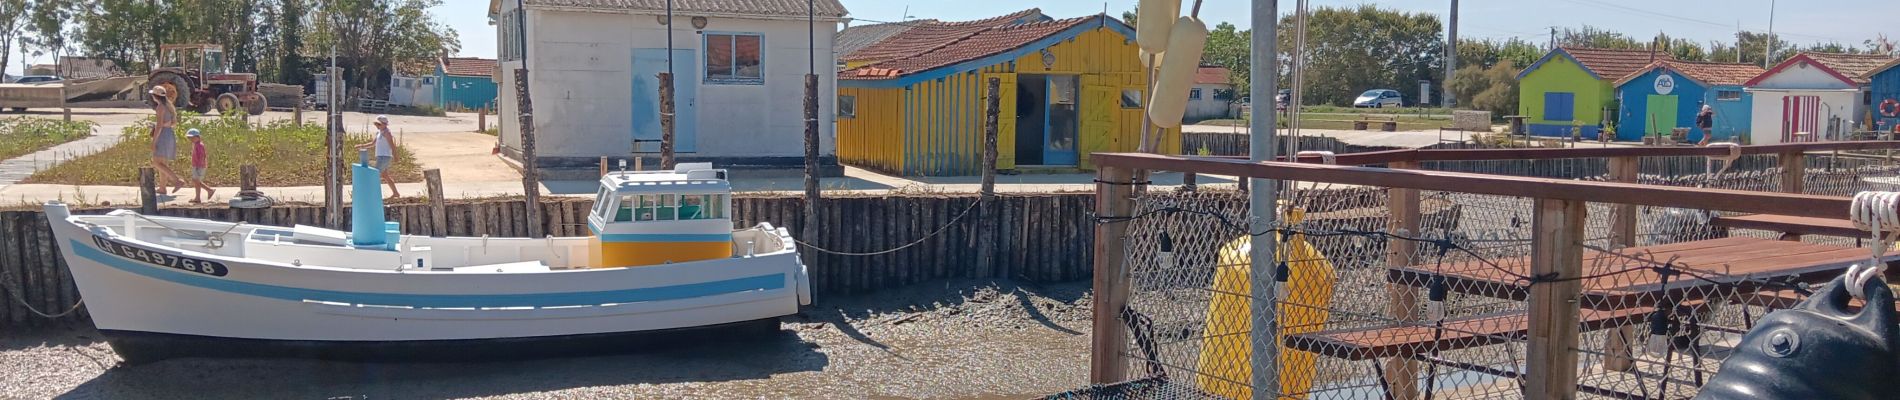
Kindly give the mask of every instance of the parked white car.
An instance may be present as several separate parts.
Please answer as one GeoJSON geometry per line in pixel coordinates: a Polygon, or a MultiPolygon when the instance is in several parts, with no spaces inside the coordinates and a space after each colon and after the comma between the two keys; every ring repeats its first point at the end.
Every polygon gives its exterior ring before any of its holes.
{"type": "Polygon", "coordinates": [[[1356,98],[1353,104],[1354,107],[1376,108],[1393,107],[1403,107],[1403,97],[1398,91],[1389,89],[1372,89],[1363,93],[1356,98]]]}

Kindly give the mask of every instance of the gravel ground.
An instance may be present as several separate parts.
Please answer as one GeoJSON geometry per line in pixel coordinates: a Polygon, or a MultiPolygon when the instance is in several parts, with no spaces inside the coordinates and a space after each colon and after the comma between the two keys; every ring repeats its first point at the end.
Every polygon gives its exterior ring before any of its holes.
{"type": "Polygon", "coordinates": [[[973,399],[1033,397],[1072,389],[1086,384],[1089,308],[1086,282],[1040,285],[983,281],[949,281],[929,283],[862,296],[822,298],[804,314],[786,318],[777,333],[738,343],[711,343],[630,355],[509,362],[425,364],[353,363],[280,359],[178,359],[131,367],[117,366],[119,359],[92,329],[7,332],[0,337],[0,398],[118,399],[133,398],[239,398],[404,399],[469,398],[523,399],[624,398],[928,398],[973,399]]]}

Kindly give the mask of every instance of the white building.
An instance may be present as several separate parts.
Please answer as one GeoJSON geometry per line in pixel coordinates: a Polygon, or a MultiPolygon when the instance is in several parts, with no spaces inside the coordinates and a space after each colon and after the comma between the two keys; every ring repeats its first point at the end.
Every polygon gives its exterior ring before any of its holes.
{"type": "Polygon", "coordinates": [[[1198,68],[1194,83],[1190,90],[1185,119],[1191,121],[1214,119],[1237,118],[1233,109],[1235,93],[1235,88],[1230,79],[1231,72],[1228,68],[1203,66],[1198,68]]]}
{"type": "Polygon", "coordinates": [[[564,172],[594,171],[601,156],[617,160],[636,154],[656,166],[660,147],[658,74],[669,70],[667,31],[672,30],[671,68],[675,86],[675,151],[679,162],[712,162],[722,168],[742,170],[801,169],[804,162],[804,76],[817,68],[821,162],[829,175],[842,174],[835,156],[834,124],[836,89],[834,35],[847,12],[837,0],[816,0],[815,25],[807,23],[807,2],[766,0],[673,0],[674,24],[666,24],[663,1],[603,0],[524,0],[525,19],[514,0],[490,0],[490,14],[499,35],[501,140],[503,153],[519,160],[520,142],[514,70],[526,67],[531,91],[538,166],[556,178],[564,172]]]}
{"type": "Polygon", "coordinates": [[[1860,77],[1872,69],[1891,60],[1891,56],[1818,53],[1802,53],[1783,61],[1745,84],[1745,91],[1753,94],[1750,143],[1767,144],[1806,141],[1840,140],[1847,132],[1861,129],[1868,117],[1867,79],[1860,77]]]}
{"type": "Polygon", "coordinates": [[[436,77],[432,75],[414,76],[399,73],[395,73],[391,76],[389,90],[389,104],[399,106],[430,106],[435,104],[436,77]]]}

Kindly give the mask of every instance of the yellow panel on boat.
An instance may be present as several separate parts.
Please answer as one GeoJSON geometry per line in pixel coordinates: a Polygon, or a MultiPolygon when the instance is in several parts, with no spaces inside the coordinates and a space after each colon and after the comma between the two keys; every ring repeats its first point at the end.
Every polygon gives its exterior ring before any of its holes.
{"type": "MultiPolygon", "coordinates": [[[[1210,302],[1198,368],[1203,374],[1197,378],[1199,387],[1208,393],[1228,398],[1251,398],[1250,388],[1233,382],[1251,382],[1250,356],[1253,348],[1248,333],[1251,328],[1250,297],[1238,294],[1250,293],[1250,238],[1244,236],[1222,246],[1213,284],[1215,294],[1210,302]]],[[[1290,271],[1284,302],[1278,307],[1281,336],[1315,332],[1323,328],[1329,317],[1328,309],[1336,282],[1333,264],[1301,235],[1295,235],[1278,250],[1276,258],[1287,263],[1290,271]]],[[[1282,399],[1304,399],[1314,384],[1316,353],[1281,348],[1280,393],[1297,393],[1282,399]]],[[[1304,218],[1303,211],[1290,211],[1288,221],[1297,222],[1304,218]]]]}
{"type": "Polygon", "coordinates": [[[600,236],[595,236],[590,239],[590,265],[600,268],[644,266],[728,258],[732,257],[732,244],[730,240],[722,241],[687,242],[663,241],[644,242],[640,241],[603,241],[600,236]]]}

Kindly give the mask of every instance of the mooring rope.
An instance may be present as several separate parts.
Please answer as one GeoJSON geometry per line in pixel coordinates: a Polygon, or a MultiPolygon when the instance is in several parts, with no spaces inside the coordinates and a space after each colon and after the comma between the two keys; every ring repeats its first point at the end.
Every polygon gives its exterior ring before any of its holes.
{"type": "Polygon", "coordinates": [[[16,286],[16,280],[10,273],[0,272],[0,279],[3,279],[4,287],[10,295],[10,298],[30,312],[41,317],[49,319],[56,319],[70,315],[77,311],[84,303],[83,297],[77,301],[73,305],[62,312],[56,313],[50,313],[42,311],[35,307],[24,298],[22,290],[16,286]]]}
{"type": "Polygon", "coordinates": [[[955,217],[934,231],[909,243],[894,248],[872,252],[845,252],[826,249],[802,240],[795,240],[796,244],[824,253],[845,256],[873,256],[891,253],[921,244],[930,239],[946,231],[957,223],[980,205],[982,201],[974,201],[955,217]]]}

